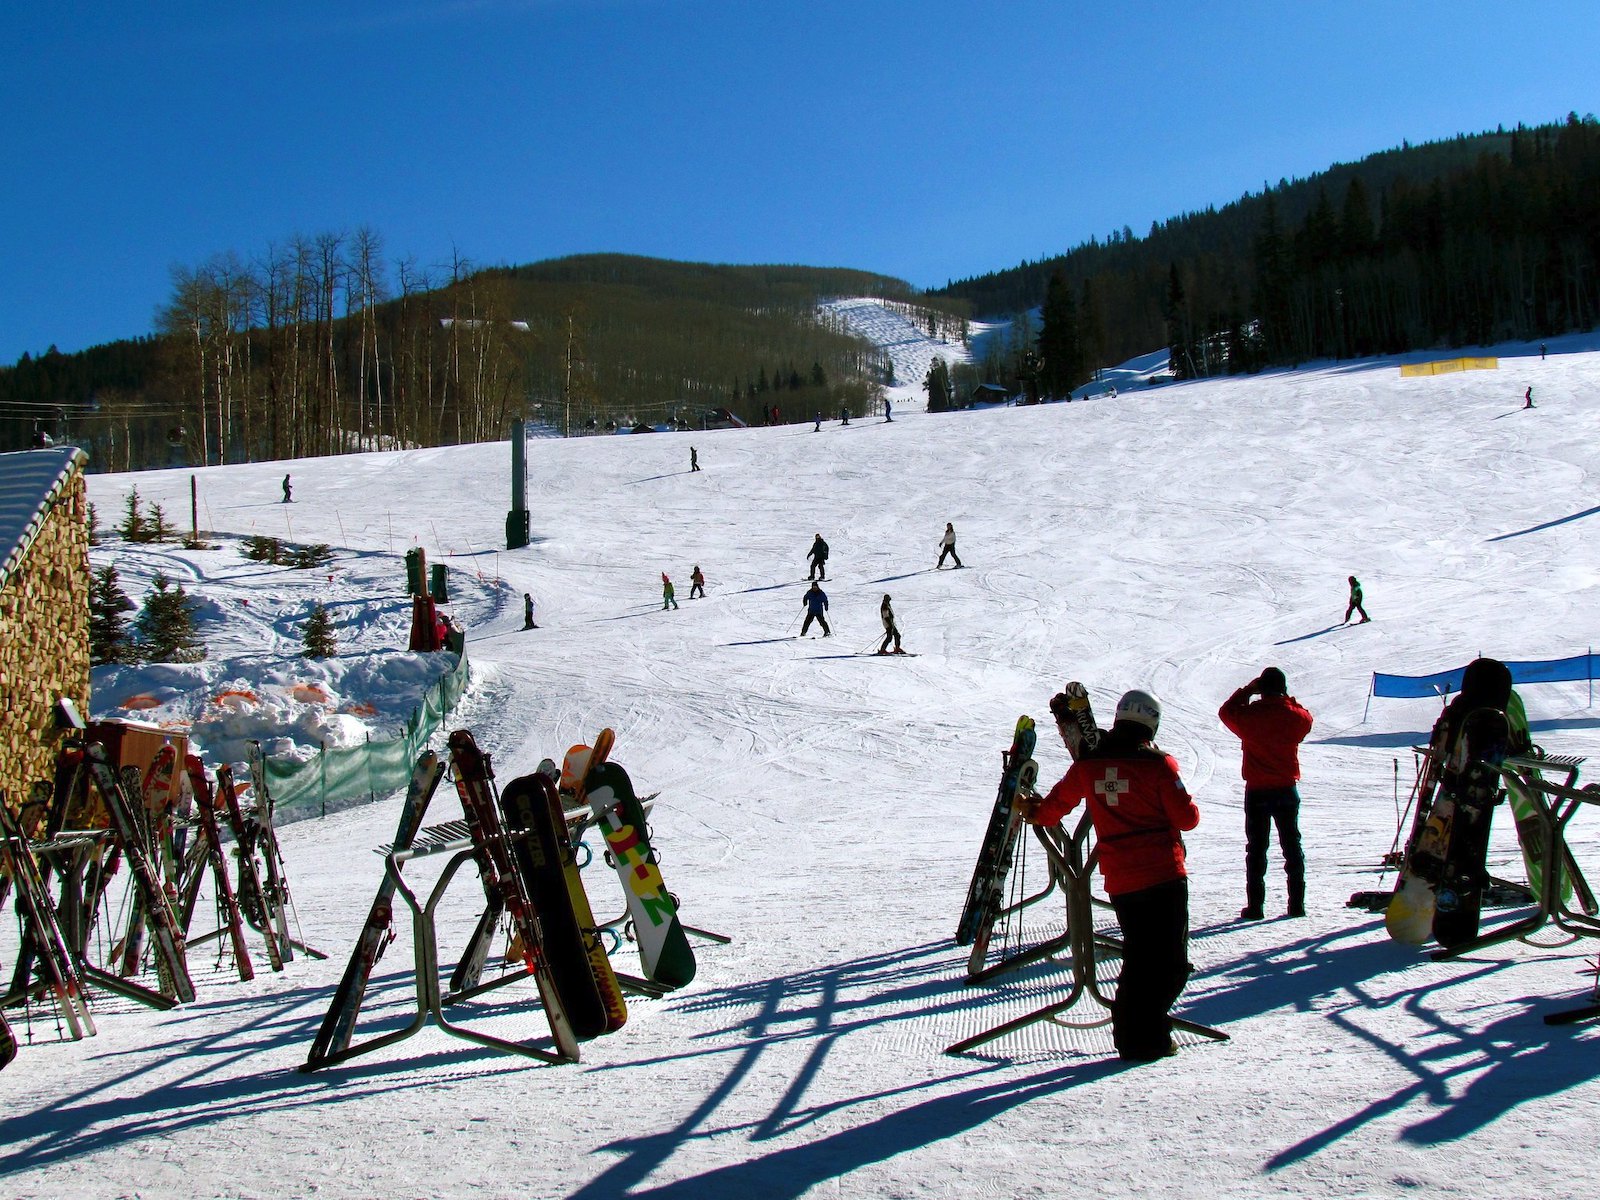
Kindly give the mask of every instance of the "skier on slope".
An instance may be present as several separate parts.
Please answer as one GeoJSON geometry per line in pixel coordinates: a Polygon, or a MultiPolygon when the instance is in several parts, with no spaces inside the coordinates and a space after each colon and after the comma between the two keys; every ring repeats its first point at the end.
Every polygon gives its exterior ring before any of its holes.
{"type": "Polygon", "coordinates": [[[691,574],[691,586],[690,599],[698,597],[705,598],[705,578],[698,564],[694,564],[691,574]]]}
{"type": "Polygon", "coordinates": [[[1524,404],[1523,409],[1530,409],[1535,407],[1531,394],[1531,386],[1528,386],[1525,391],[1524,404]]]}
{"type": "Polygon", "coordinates": [[[808,578],[814,581],[819,578],[826,581],[826,563],[829,556],[829,547],[823,539],[821,534],[817,532],[813,543],[806,557],[811,562],[811,566],[808,578]]]}
{"type": "Polygon", "coordinates": [[[674,585],[667,574],[663,572],[661,576],[663,595],[663,602],[662,611],[666,611],[669,607],[675,610],[679,607],[676,602],[674,585]]]}
{"type": "Polygon", "coordinates": [[[1085,801],[1098,839],[1100,869],[1124,937],[1123,966],[1112,1008],[1113,1038],[1121,1059],[1147,1063],[1175,1053],[1169,1012],[1192,971],[1188,961],[1188,883],[1182,832],[1196,828],[1200,813],[1183,784],[1176,761],[1152,742],[1160,721],[1160,702],[1146,692],[1126,692],[1117,705],[1113,724],[1096,749],[1077,760],[1045,797],[1026,800],[1020,805],[1023,818],[1035,824],[1055,824],[1085,801]]]}
{"type": "Polygon", "coordinates": [[[1298,748],[1313,727],[1312,714],[1287,693],[1286,677],[1278,667],[1267,667],[1252,681],[1234,691],[1219,709],[1219,720],[1242,741],[1246,846],[1246,905],[1239,915],[1244,920],[1262,920],[1264,913],[1266,867],[1271,829],[1276,826],[1287,879],[1287,917],[1304,917],[1305,863],[1297,821],[1300,798],[1297,787],[1300,776],[1298,748]]]}
{"type": "Polygon", "coordinates": [[[690,445],[691,472],[697,472],[701,470],[698,461],[698,457],[696,447],[690,445]]]}
{"type": "Polygon", "coordinates": [[[877,654],[882,655],[890,653],[888,649],[889,643],[893,639],[895,654],[904,654],[901,644],[901,635],[897,627],[890,595],[885,593],[880,606],[880,616],[885,632],[877,654]]]}
{"type": "Polygon", "coordinates": [[[946,528],[940,542],[941,551],[936,564],[936,570],[942,566],[947,555],[953,557],[957,568],[961,568],[963,564],[956,550],[956,537],[953,524],[947,522],[946,528]]]}
{"type": "Polygon", "coordinates": [[[828,597],[814,580],[802,599],[802,605],[806,607],[807,613],[800,630],[800,636],[804,637],[814,620],[820,624],[824,637],[831,636],[831,631],[825,615],[828,605],[828,597]]]}
{"type": "Polygon", "coordinates": [[[534,619],[535,604],[530,592],[524,592],[524,630],[538,629],[534,619]]]}
{"type": "Polygon", "coordinates": [[[292,502],[291,476],[287,474],[283,477],[282,484],[282,503],[288,503],[292,502]]]}
{"type": "Polygon", "coordinates": [[[1348,577],[1349,593],[1347,608],[1344,618],[1344,623],[1349,623],[1352,612],[1361,612],[1361,621],[1356,623],[1367,623],[1370,619],[1363,607],[1363,593],[1362,586],[1354,575],[1348,577]]]}

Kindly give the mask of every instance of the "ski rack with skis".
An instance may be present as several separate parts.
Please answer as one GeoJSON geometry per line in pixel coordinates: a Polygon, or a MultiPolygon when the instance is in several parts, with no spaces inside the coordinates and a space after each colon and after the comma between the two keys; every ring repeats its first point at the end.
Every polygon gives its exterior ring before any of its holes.
{"type": "MultiPolygon", "coordinates": [[[[61,928],[34,850],[9,808],[4,792],[0,792],[0,856],[16,894],[16,906],[22,929],[12,990],[0,1000],[0,1010],[44,994],[54,1000],[58,1021],[74,1041],[97,1033],[88,1005],[76,959],[61,928]]],[[[14,1034],[8,1040],[14,1053],[14,1034]]]]}
{"type": "Polygon", "coordinates": [[[413,1037],[432,1019],[445,1033],[479,1045],[555,1065],[575,1060],[532,1044],[496,1037],[453,1022],[444,1015],[446,1005],[528,977],[532,973],[525,968],[446,997],[440,986],[440,972],[435,913],[455,875],[464,864],[475,859],[476,846],[467,821],[459,820],[421,829],[408,848],[380,847],[377,851],[384,857],[386,875],[412,914],[412,923],[416,1013],[405,1027],[354,1044],[330,1056],[306,1062],[300,1070],[307,1072],[340,1063],[413,1037]],[[407,862],[450,854],[442,871],[423,901],[405,882],[400,871],[407,862]]]}
{"type": "Polygon", "coordinates": [[[1576,864],[1566,840],[1566,828],[1584,805],[1600,805],[1600,786],[1575,787],[1581,758],[1510,756],[1499,765],[1499,772],[1522,791],[1531,803],[1541,831],[1542,879],[1535,912],[1527,917],[1450,948],[1434,951],[1433,959],[1452,960],[1481,948],[1511,940],[1529,941],[1530,936],[1548,924],[1575,940],[1582,937],[1600,938],[1600,907],[1576,864]],[[1563,875],[1571,880],[1577,911],[1563,896],[1563,875]],[[1564,772],[1565,779],[1558,783],[1546,778],[1546,773],[1564,772]]]}
{"type": "MultiPolygon", "coordinates": [[[[1110,1024],[1110,1001],[1100,990],[1096,967],[1099,948],[1121,951],[1121,942],[1095,934],[1091,875],[1098,851],[1087,849],[1093,823],[1086,812],[1071,836],[1058,827],[1035,827],[1038,838],[1052,860],[1052,870],[1060,879],[1067,898],[1067,928],[1065,939],[1070,950],[1071,986],[1066,997],[948,1046],[945,1053],[955,1055],[963,1054],[1025,1028],[1046,1022],[1068,1028],[1089,1029],[1110,1024]],[[1084,998],[1100,1006],[1102,1011],[1080,1019],[1070,1019],[1071,1010],[1084,998]]],[[[1171,1016],[1172,1027],[1215,1041],[1231,1040],[1223,1031],[1171,1016]]]]}
{"type": "MultiPolygon", "coordinates": [[[[1070,920],[1071,880],[1062,872],[1060,848],[1052,840],[1052,831],[1039,827],[1033,827],[1034,836],[1045,846],[1047,866],[1046,884],[1040,892],[1022,899],[999,912],[995,919],[996,924],[1007,922],[1026,908],[1038,903],[1059,890],[1068,905],[1068,926],[1060,935],[1003,956],[978,971],[969,973],[965,981],[966,986],[986,983],[1015,969],[1071,951],[1073,936],[1070,920]]],[[[1109,949],[1120,950],[1120,944],[1113,939],[1096,935],[1096,943],[1109,949]]],[[[1091,904],[1106,906],[1106,902],[1090,894],[1091,904]]],[[[1020,846],[1018,858],[1022,857],[1020,846]]]]}

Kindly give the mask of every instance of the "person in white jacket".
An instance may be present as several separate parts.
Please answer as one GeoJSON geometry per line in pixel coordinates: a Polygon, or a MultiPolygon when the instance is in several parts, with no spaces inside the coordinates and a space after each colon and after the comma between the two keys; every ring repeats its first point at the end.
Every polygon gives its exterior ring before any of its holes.
{"type": "Polygon", "coordinates": [[[936,565],[936,569],[943,566],[946,555],[954,559],[955,567],[959,568],[963,565],[959,556],[956,552],[956,536],[952,523],[947,523],[946,528],[940,543],[941,551],[936,565]]]}

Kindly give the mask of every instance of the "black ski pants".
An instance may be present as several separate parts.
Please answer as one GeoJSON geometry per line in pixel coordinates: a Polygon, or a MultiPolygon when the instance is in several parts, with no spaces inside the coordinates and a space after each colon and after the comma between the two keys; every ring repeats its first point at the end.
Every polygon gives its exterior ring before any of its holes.
{"type": "Polygon", "coordinates": [[[825,636],[831,636],[831,630],[825,616],[820,612],[808,612],[800,629],[800,636],[804,636],[814,620],[819,623],[825,636]]]}
{"type": "Polygon", "coordinates": [[[1113,1037],[1121,1058],[1144,1062],[1171,1052],[1170,1010],[1185,985],[1192,970],[1187,954],[1188,924],[1188,885],[1185,877],[1110,898],[1122,931],[1123,963],[1112,1008],[1113,1037]]]}
{"type": "Polygon", "coordinates": [[[1275,826],[1283,857],[1287,883],[1288,903],[1291,909],[1303,908],[1305,892],[1305,862],[1298,822],[1299,794],[1296,785],[1285,787],[1259,788],[1246,787],[1244,799],[1246,843],[1246,879],[1248,907],[1261,912],[1265,899],[1265,880],[1271,831],[1275,826]]]}
{"type": "Polygon", "coordinates": [[[946,554],[954,558],[955,564],[958,568],[962,566],[961,560],[956,552],[954,544],[943,545],[936,567],[943,566],[946,554]]]}
{"type": "Polygon", "coordinates": [[[901,636],[896,626],[891,624],[887,629],[878,651],[879,655],[886,653],[892,639],[896,651],[901,650],[901,636]]]}
{"type": "Polygon", "coordinates": [[[826,580],[826,560],[822,559],[811,559],[812,564],[809,575],[809,579],[813,581],[819,579],[826,580]]]}

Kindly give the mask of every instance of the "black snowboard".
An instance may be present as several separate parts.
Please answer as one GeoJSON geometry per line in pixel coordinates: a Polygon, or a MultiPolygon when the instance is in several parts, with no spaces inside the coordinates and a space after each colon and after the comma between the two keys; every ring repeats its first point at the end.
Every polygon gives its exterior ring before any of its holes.
{"type": "Polygon", "coordinates": [[[540,931],[542,948],[556,989],[576,1036],[584,1041],[607,1033],[608,1019],[589,958],[587,940],[576,919],[557,837],[545,792],[548,781],[538,775],[514,778],[500,793],[500,805],[507,831],[527,830],[527,836],[514,839],[513,849],[540,931]]]}
{"type": "Polygon", "coordinates": [[[1440,790],[1454,798],[1455,805],[1448,845],[1435,889],[1435,912],[1432,928],[1435,941],[1446,949],[1477,938],[1484,887],[1488,879],[1486,861],[1494,807],[1504,798],[1502,779],[1496,768],[1508,752],[1511,732],[1504,711],[1484,707],[1467,715],[1455,751],[1446,767],[1440,790]]]}

